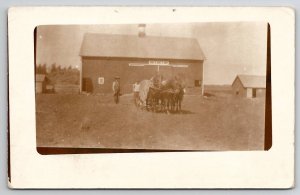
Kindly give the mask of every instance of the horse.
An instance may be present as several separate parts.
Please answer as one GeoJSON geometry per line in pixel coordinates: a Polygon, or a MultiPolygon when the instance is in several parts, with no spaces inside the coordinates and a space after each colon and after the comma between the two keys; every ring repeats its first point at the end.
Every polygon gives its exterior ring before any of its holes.
{"type": "Polygon", "coordinates": [[[176,112],[179,112],[177,111],[181,112],[181,104],[183,100],[184,95],[185,91],[184,93],[184,89],[181,85],[179,89],[178,87],[175,91],[175,102],[176,112]]]}
{"type": "Polygon", "coordinates": [[[184,92],[185,92],[184,89],[184,83],[181,81],[177,79],[176,79],[172,81],[172,87],[174,91],[174,103],[175,111],[178,112],[178,111],[181,112],[181,104],[183,100],[184,92]]]}
{"type": "Polygon", "coordinates": [[[159,103],[160,97],[160,89],[158,88],[153,87],[149,87],[149,90],[147,95],[146,102],[147,109],[152,109],[152,111],[156,111],[156,108],[159,103]]]}
{"type": "Polygon", "coordinates": [[[169,110],[174,110],[175,100],[175,94],[173,89],[165,89],[160,92],[160,96],[162,111],[166,111],[169,112],[169,110]]]}
{"type": "Polygon", "coordinates": [[[176,112],[181,111],[181,104],[183,99],[184,93],[184,82],[177,77],[176,76],[173,78],[168,80],[164,80],[162,83],[162,98],[165,105],[164,106],[167,110],[176,111],[176,112]]]}
{"type": "Polygon", "coordinates": [[[152,84],[148,86],[146,101],[146,106],[147,110],[151,109],[151,110],[156,112],[159,105],[161,111],[167,111],[168,114],[170,110],[171,111],[174,111],[176,108],[176,112],[181,110],[181,103],[183,99],[184,92],[183,88],[183,84],[182,80],[181,80],[176,77],[174,77],[174,78],[162,81],[159,85],[155,85],[154,86],[153,81],[150,81],[152,84]]]}
{"type": "Polygon", "coordinates": [[[142,108],[147,108],[147,100],[149,89],[152,83],[150,80],[144,80],[140,82],[139,94],[140,106],[142,108]]]}

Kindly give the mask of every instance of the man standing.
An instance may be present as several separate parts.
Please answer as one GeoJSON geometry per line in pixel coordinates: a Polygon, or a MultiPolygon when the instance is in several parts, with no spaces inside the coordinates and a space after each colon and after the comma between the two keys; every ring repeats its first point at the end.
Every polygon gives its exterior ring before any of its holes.
{"type": "Polygon", "coordinates": [[[117,105],[119,103],[120,89],[120,81],[119,83],[120,78],[117,76],[116,75],[115,80],[113,83],[112,87],[114,95],[112,96],[114,96],[114,100],[117,105]]]}
{"type": "Polygon", "coordinates": [[[133,85],[134,100],[135,105],[138,106],[139,104],[139,91],[140,85],[137,80],[133,85]]]}

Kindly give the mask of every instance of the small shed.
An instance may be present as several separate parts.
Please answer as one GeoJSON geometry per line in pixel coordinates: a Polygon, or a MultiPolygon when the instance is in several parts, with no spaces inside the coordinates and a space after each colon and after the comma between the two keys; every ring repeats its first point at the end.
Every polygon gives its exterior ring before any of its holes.
{"type": "Polygon", "coordinates": [[[250,75],[237,75],[235,79],[232,84],[232,86],[233,92],[235,96],[251,98],[260,97],[265,97],[266,93],[266,76],[250,75]]]}
{"type": "Polygon", "coordinates": [[[46,90],[46,78],[45,74],[36,74],[35,81],[36,93],[44,93],[46,90]]]}

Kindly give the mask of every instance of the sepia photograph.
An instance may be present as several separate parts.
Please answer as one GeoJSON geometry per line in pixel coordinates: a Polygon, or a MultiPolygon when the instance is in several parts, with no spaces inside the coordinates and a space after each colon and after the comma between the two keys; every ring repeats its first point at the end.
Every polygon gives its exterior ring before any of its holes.
{"type": "Polygon", "coordinates": [[[13,7],[8,10],[8,48],[9,76],[8,95],[9,99],[8,150],[8,187],[14,189],[289,189],[295,186],[295,17],[295,11],[287,7],[147,7],[62,6],[58,7],[13,7]]]}
{"type": "Polygon", "coordinates": [[[36,144],[39,153],[46,154],[65,149],[82,149],[87,152],[94,149],[113,151],[232,151],[266,150],[270,148],[271,132],[267,115],[268,107],[267,102],[272,98],[266,95],[271,86],[270,75],[268,80],[268,39],[270,35],[268,23],[264,22],[209,22],[205,23],[149,23],[127,24],[75,25],[40,25],[35,28],[35,70],[36,116],[36,144]]]}

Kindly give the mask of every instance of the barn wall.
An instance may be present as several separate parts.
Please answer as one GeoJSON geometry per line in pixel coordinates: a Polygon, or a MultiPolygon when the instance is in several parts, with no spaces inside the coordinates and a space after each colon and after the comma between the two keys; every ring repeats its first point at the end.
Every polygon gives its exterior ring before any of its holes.
{"type": "MultiPolygon", "coordinates": [[[[120,76],[121,93],[130,93],[132,90],[132,84],[136,81],[140,81],[146,79],[150,79],[154,75],[157,70],[157,66],[145,66],[141,67],[137,66],[129,66],[129,63],[148,63],[148,61],[153,59],[139,59],[117,58],[112,58],[82,57],[82,91],[86,91],[94,93],[112,93],[112,84],[115,76],[120,76]],[[98,84],[98,78],[103,76],[104,80],[104,84],[102,85],[98,84]]],[[[188,86],[193,87],[195,80],[199,80],[202,82],[203,61],[174,60],[168,60],[170,64],[177,65],[188,65],[188,68],[176,67],[166,67],[160,66],[160,72],[166,79],[175,75],[180,75],[185,81],[188,86]]]]}
{"type": "Polygon", "coordinates": [[[233,83],[232,85],[233,93],[235,96],[242,97],[246,97],[247,93],[247,90],[243,87],[242,83],[238,77],[237,77],[233,83]]]}
{"type": "Polygon", "coordinates": [[[248,98],[252,98],[253,96],[253,88],[247,88],[247,93],[246,97],[248,98]]]}
{"type": "Polygon", "coordinates": [[[256,89],[256,97],[261,97],[265,98],[266,94],[266,89],[256,89]]]}

